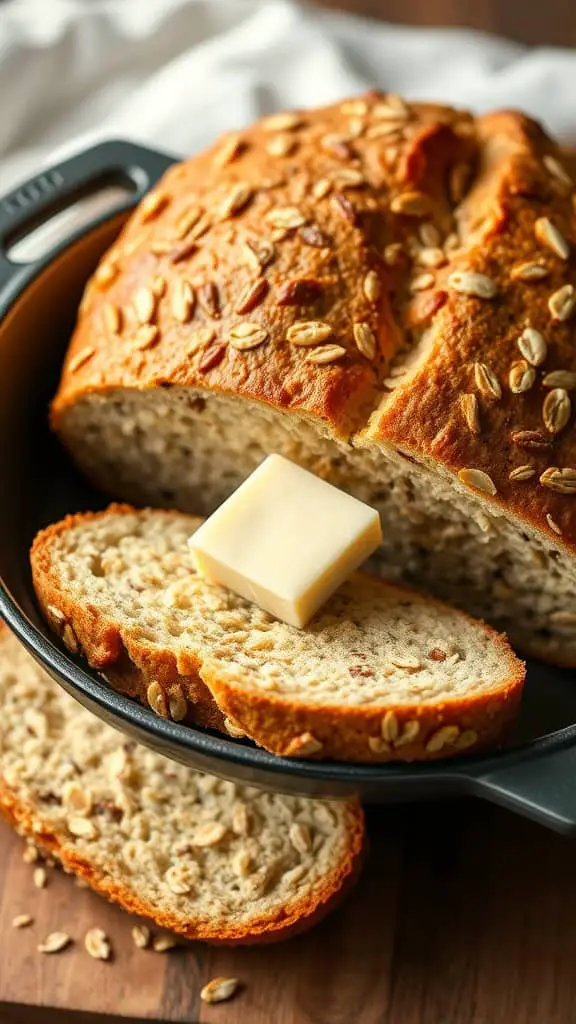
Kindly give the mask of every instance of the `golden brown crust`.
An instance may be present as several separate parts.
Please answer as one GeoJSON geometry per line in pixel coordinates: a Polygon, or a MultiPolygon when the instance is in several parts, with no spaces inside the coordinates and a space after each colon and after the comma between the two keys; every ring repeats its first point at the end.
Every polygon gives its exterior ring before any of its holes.
{"type": "MultiPolygon", "coordinates": [[[[34,587],[45,616],[51,627],[73,653],[81,653],[92,667],[101,673],[115,690],[135,699],[164,717],[181,719],[182,695],[187,703],[185,719],[189,723],[226,732],[223,717],[206,686],[195,671],[193,661],[179,666],[172,652],[148,644],[139,636],[119,627],[117,622],[105,619],[97,609],[78,604],[73,594],[62,590],[53,573],[51,544],[61,533],[79,523],[100,517],[103,513],[85,513],[69,516],[38,534],[32,546],[31,557],[34,587]],[[153,704],[149,700],[149,688],[155,682],[161,690],[151,693],[153,704]]],[[[110,512],[134,512],[129,506],[111,505],[110,512]]]]}
{"type": "Polygon", "coordinates": [[[404,104],[396,98],[372,93],[331,107],[262,121],[170,171],[131,219],[88,288],[52,412],[54,426],[66,441],[65,410],[88,391],[177,384],[249,397],[321,420],[329,434],[370,444],[393,444],[454,474],[473,469],[487,474],[496,493],[481,495],[542,532],[557,545],[576,547],[576,461],[570,424],[572,390],[549,400],[545,425],[542,406],[551,389],[542,379],[553,370],[576,371],[572,317],[560,322],[550,314],[549,299],[562,287],[575,285],[573,189],[554,145],[535,122],[512,111],[475,118],[446,108],[404,104]],[[323,321],[332,333],[312,350],[289,342],[289,327],[299,320],[323,321]],[[451,274],[472,271],[487,276],[494,286],[494,298],[478,298],[453,290],[451,274]],[[516,343],[526,326],[540,331],[547,342],[545,358],[535,368],[525,363],[516,343]],[[427,352],[420,366],[391,392],[390,377],[425,332],[427,352]],[[262,344],[240,350],[233,329],[246,321],[261,331],[262,344]],[[570,245],[569,259],[561,258],[545,240],[549,230],[545,217],[570,245]],[[495,391],[474,370],[481,363],[497,378],[495,391]],[[541,280],[522,278],[524,264],[541,265],[541,280]],[[133,304],[153,326],[137,331],[133,304]],[[510,372],[521,378],[524,391],[510,391],[510,372]],[[308,360],[325,357],[330,346],[336,361],[319,364],[308,360]],[[136,294],[142,286],[156,289],[156,299],[136,294]],[[193,285],[193,294],[182,291],[182,280],[193,285]]]}
{"type": "Polygon", "coordinates": [[[129,912],[152,920],[157,926],[168,929],[190,940],[201,940],[213,944],[234,945],[267,943],[279,941],[307,930],[338,905],[358,878],[363,862],[365,833],[363,811],[358,804],[350,804],[348,815],[349,840],[345,856],[325,879],[322,889],[308,898],[304,897],[287,911],[280,908],[276,916],[256,918],[248,926],[242,927],[232,924],[213,924],[206,920],[186,922],[151,905],[136,891],[116,884],[108,875],[95,868],[90,860],[80,855],[66,837],[51,831],[34,807],[24,806],[0,778],[0,812],[19,833],[33,839],[35,844],[57,858],[63,867],[84,880],[96,891],[129,912]]]}
{"type": "MultiPolygon", "coordinates": [[[[38,534],[32,547],[31,560],[34,585],[43,611],[53,628],[58,627],[66,643],[62,617],[70,624],[83,652],[93,666],[103,668],[110,681],[127,692],[123,657],[124,651],[148,680],[159,680],[164,689],[181,686],[191,703],[193,720],[198,724],[214,724],[225,732],[224,717],[262,747],[282,756],[307,756],[365,762],[428,760],[478,751],[497,744],[518,713],[525,675],[525,666],[513,653],[506,639],[487,626],[482,627],[499,649],[503,665],[508,666],[505,680],[491,691],[452,701],[404,705],[386,709],[340,705],[330,707],[291,701],[243,684],[224,670],[221,664],[192,651],[180,656],[179,667],[172,653],[151,648],[125,630],[121,635],[114,623],[102,621],[98,612],[78,605],[72,594],[63,593],[52,566],[52,541],[64,531],[105,516],[106,511],[69,516],[38,534]],[[220,719],[207,717],[215,707],[220,719]],[[179,677],[178,668],[188,674],[179,677]]],[[[132,514],[135,510],[125,505],[111,505],[112,514],[132,514]]],[[[394,588],[410,593],[410,588],[395,583],[394,588]]],[[[443,604],[429,597],[431,606],[443,604]]],[[[473,621],[460,611],[463,620],[473,621]]]]}

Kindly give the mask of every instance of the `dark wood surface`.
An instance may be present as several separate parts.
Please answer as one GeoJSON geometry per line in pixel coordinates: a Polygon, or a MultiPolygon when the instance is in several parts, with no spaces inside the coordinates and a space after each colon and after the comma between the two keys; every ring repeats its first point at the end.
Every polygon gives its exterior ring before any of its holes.
{"type": "Polygon", "coordinates": [[[371,850],[360,883],[343,905],[310,933],[272,947],[219,949],[197,944],[162,954],[136,950],[129,935],[133,920],[59,872],[51,870],[48,888],[38,891],[32,884],[32,867],[22,862],[22,842],[0,824],[0,1021],[27,1024],[108,1024],[119,1019],[232,1024],[572,1024],[576,1019],[576,879],[574,843],[484,803],[459,801],[370,810],[371,850]],[[209,1007],[199,1001],[200,986],[215,975],[235,975],[243,981],[243,991],[230,1003],[209,1007]],[[82,947],[83,935],[92,926],[102,926],[112,939],[116,958],[109,964],[91,960],[82,947]],[[66,952],[48,957],[36,952],[37,943],[54,929],[66,930],[78,940],[66,952]],[[15,931],[9,922],[21,911],[35,915],[32,927],[15,931]]]}
{"type": "Polygon", "coordinates": [[[316,0],[326,6],[396,22],[426,26],[454,26],[478,29],[505,36],[533,45],[576,46],[576,0],[466,0],[316,0]]]}

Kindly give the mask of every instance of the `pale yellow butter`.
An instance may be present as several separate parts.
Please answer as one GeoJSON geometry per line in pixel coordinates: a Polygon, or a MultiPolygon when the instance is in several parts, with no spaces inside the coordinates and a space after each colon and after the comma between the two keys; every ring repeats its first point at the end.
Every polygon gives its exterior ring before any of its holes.
{"type": "Polygon", "coordinates": [[[302,628],[327,599],[380,544],[382,539],[380,519],[377,511],[279,455],[270,455],[257,469],[205,522],[189,540],[198,571],[209,581],[224,585],[289,624],[302,628]]]}

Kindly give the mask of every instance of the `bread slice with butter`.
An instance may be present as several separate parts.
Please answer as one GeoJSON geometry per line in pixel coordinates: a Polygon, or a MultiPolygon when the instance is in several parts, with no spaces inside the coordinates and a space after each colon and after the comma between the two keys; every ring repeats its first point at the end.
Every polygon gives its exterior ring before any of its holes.
{"type": "Polygon", "coordinates": [[[277,940],[308,927],[331,909],[355,879],[361,865],[364,836],[363,812],[356,801],[325,801],[266,793],[189,769],[136,744],[92,715],[54,684],[6,628],[0,626],[0,808],[21,833],[114,902],[188,938],[234,944],[277,940]]]}
{"type": "Polygon", "coordinates": [[[525,671],[504,637],[452,607],[405,588],[358,572],[345,582],[304,630],[285,624],[225,588],[210,584],[196,574],[188,540],[202,520],[181,513],[114,505],[104,512],[70,516],[38,534],[30,554],[36,593],[48,621],[72,650],[79,651],[117,687],[149,703],[157,713],[179,719],[217,720],[234,736],[245,735],[272,752],[286,756],[312,756],[353,761],[425,760],[478,750],[498,743],[519,707],[525,671]]]}

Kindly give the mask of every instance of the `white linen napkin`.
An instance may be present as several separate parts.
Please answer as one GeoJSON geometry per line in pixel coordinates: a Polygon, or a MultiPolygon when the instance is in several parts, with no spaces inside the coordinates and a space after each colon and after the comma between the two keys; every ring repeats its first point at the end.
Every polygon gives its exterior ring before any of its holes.
{"type": "Polygon", "coordinates": [[[502,106],[518,106],[543,120],[549,128],[566,139],[576,138],[576,51],[548,48],[531,49],[474,32],[399,27],[298,5],[290,0],[8,0],[0,6],[0,192],[45,164],[100,138],[126,137],[175,153],[188,154],[207,144],[220,132],[244,124],[260,114],[280,108],[328,102],[374,85],[416,98],[440,100],[481,110],[502,106]]]}

